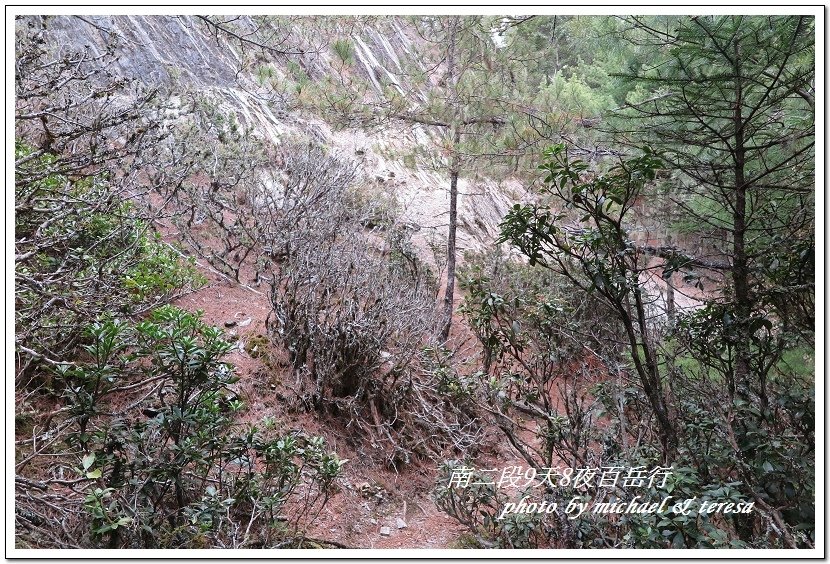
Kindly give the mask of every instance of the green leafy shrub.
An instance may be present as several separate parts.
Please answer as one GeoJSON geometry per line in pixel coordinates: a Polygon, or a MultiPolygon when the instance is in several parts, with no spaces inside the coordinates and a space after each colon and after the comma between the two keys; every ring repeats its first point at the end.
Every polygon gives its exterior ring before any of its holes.
{"type": "Polygon", "coordinates": [[[208,281],[197,269],[193,258],[183,259],[181,254],[174,248],[162,242],[160,234],[156,233],[150,238],[145,236],[138,242],[143,249],[143,259],[124,273],[123,281],[125,288],[131,292],[136,305],[148,308],[148,304],[153,304],[165,300],[185,288],[202,286],[208,281]]]}
{"type": "Polygon", "coordinates": [[[224,546],[274,546],[289,542],[299,534],[300,520],[326,503],[345,462],[327,450],[323,438],[293,434],[275,437],[263,434],[258,428],[235,425],[233,418],[241,403],[230,388],[237,379],[231,366],[221,360],[232,348],[219,329],[204,325],[197,314],[168,306],[155,310],[147,320],[132,326],[111,319],[90,326],[86,360],[73,366],[61,365],[56,372],[67,383],[65,393],[76,423],[67,439],[82,454],[78,469],[82,477],[90,546],[157,548],[224,546]],[[139,397],[127,410],[112,410],[112,401],[128,390],[139,397]],[[280,520],[286,505],[293,499],[295,513],[286,521],[280,520]]]}
{"type": "MultiPolygon", "coordinates": [[[[663,487],[637,490],[643,501],[657,502],[667,494],[684,501],[741,503],[752,510],[730,513],[586,514],[571,526],[540,529],[545,545],[642,548],[811,547],[815,543],[814,373],[792,365],[794,354],[810,359],[808,320],[790,323],[759,295],[749,315],[740,320],[731,301],[713,297],[703,307],[679,315],[676,324],[668,328],[645,309],[651,298],[640,274],[649,268],[627,230],[637,194],[655,179],[659,159],[650,150],[601,174],[589,172],[589,164],[568,158],[563,145],[546,152],[546,194],[583,217],[575,221],[545,205],[515,205],[503,223],[503,239],[511,241],[529,260],[530,266],[499,260],[474,264],[464,280],[469,293],[462,310],[484,349],[482,385],[494,423],[529,466],[538,470],[564,463],[570,467],[671,467],[671,477],[663,487]],[[738,345],[744,335],[750,378],[734,379],[738,345]]],[[[576,494],[595,501],[632,499],[633,493],[621,487],[605,488],[585,484],[578,490],[551,487],[552,499],[563,501],[576,494]]],[[[482,528],[464,516],[484,502],[460,495],[450,513],[475,530],[482,528]]],[[[504,534],[490,528],[491,539],[504,534]]],[[[810,241],[801,252],[808,258],[810,241]]]]}
{"type": "Polygon", "coordinates": [[[185,263],[156,236],[149,236],[150,229],[138,207],[113,190],[105,175],[85,177],[71,177],[53,171],[57,158],[48,154],[35,154],[31,147],[18,141],[16,145],[15,224],[15,296],[16,346],[21,355],[21,369],[32,371],[44,360],[53,364],[71,359],[79,344],[85,326],[107,312],[129,315],[164,303],[181,290],[199,284],[201,280],[192,264],[185,263]]]}

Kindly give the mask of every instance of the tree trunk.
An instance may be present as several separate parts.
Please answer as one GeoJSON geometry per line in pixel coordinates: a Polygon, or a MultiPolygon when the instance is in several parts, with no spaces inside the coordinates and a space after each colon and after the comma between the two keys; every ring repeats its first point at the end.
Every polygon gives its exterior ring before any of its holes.
{"type": "Polygon", "coordinates": [[[739,44],[735,43],[733,69],[735,80],[735,107],[733,122],[735,131],[734,166],[735,183],[734,190],[733,229],[733,257],[732,274],[734,286],[734,309],[738,333],[735,351],[736,355],[733,380],[730,384],[730,394],[734,397],[737,387],[749,386],[750,368],[750,349],[749,320],[751,309],[747,255],[745,245],[746,223],[746,197],[747,187],[745,183],[746,152],[742,111],[743,97],[739,44]]]}
{"type": "MultiPolygon", "coordinates": [[[[672,282],[673,273],[672,273],[665,279],[666,285],[666,308],[667,322],[669,330],[673,331],[675,327],[676,317],[676,311],[674,289],[672,282]]],[[[671,235],[668,235],[666,240],[667,246],[672,246],[672,239],[671,235]]]]}
{"type": "Polygon", "coordinates": [[[457,96],[456,47],[456,38],[460,20],[456,17],[451,20],[447,56],[447,86],[449,87],[450,101],[454,114],[450,134],[451,141],[450,176],[450,187],[449,220],[447,250],[447,275],[444,299],[444,320],[439,337],[442,344],[448,340],[452,322],[456,263],[457,200],[458,192],[458,180],[460,168],[460,157],[459,148],[461,132],[459,120],[459,111],[457,96]]]}
{"type": "Polygon", "coordinates": [[[448,340],[452,321],[456,264],[457,203],[458,193],[458,183],[460,159],[457,150],[460,139],[460,130],[456,126],[453,135],[453,147],[454,153],[451,160],[450,173],[450,194],[448,240],[447,245],[447,275],[444,299],[444,322],[440,336],[440,342],[444,343],[448,340]]]}
{"type": "Polygon", "coordinates": [[[676,310],[674,290],[670,276],[666,281],[667,287],[666,291],[667,321],[669,329],[674,330],[676,319],[676,310]]]}
{"type": "Polygon", "coordinates": [[[664,395],[657,359],[653,346],[649,339],[647,319],[640,288],[636,287],[632,292],[636,314],[636,322],[641,338],[641,343],[637,340],[634,328],[634,322],[625,310],[621,311],[631,346],[633,360],[645,392],[655,413],[660,431],[660,438],[663,448],[664,459],[668,462],[672,460],[678,444],[677,434],[670,415],[666,399],[664,395]],[[643,360],[639,357],[642,350],[643,360]]]}

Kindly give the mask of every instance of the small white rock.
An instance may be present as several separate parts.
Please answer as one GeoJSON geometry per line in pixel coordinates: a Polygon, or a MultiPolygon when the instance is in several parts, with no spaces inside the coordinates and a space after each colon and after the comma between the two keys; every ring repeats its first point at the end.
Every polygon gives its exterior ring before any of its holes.
{"type": "Polygon", "coordinates": [[[402,518],[398,517],[397,519],[396,517],[396,525],[398,529],[402,529],[407,528],[407,524],[406,523],[402,518]]]}
{"type": "Polygon", "coordinates": [[[389,527],[385,526],[380,528],[380,535],[385,536],[390,536],[391,534],[391,530],[389,527]]]}

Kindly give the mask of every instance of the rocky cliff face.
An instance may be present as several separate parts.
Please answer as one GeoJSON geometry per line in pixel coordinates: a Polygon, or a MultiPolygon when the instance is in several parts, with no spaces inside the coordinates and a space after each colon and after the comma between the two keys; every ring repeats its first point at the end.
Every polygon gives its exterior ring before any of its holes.
{"type": "MultiPolygon", "coordinates": [[[[278,145],[288,140],[307,139],[359,164],[359,183],[396,200],[405,221],[414,229],[413,241],[429,261],[428,243],[444,245],[449,201],[446,162],[439,158],[412,158],[413,153],[432,154],[437,137],[429,128],[391,123],[384,129],[336,129],[315,113],[295,109],[290,94],[263,83],[262,68],[268,69],[270,84],[290,81],[292,65],[299,65],[312,81],[333,75],[337,58],[327,41],[312,36],[301,20],[288,20],[275,24],[251,17],[235,18],[229,26],[250,41],[260,41],[265,29],[284,38],[273,51],[265,51],[226,36],[197,16],[50,16],[48,40],[58,49],[89,49],[98,54],[114,48],[116,72],[151,88],[158,88],[173,102],[187,89],[211,98],[216,104],[259,137],[278,145]]],[[[352,45],[354,58],[349,71],[362,76],[378,93],[385,87],[407,89],[402,70],[419,46],[417,36],[408,32],[405,20],[387,18],[338,30],[352,45]]],[[[519,181],[464,177],[460,183],[458,248],[460,258],[465,251],[477,251],[492,246],[499,222],[510,205],[526,195],[519,181]]]]}

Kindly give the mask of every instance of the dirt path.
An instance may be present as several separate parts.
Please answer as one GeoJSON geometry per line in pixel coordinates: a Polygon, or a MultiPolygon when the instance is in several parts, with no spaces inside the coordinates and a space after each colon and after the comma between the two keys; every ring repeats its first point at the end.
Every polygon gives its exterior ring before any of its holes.
{"type": "Polygon", "coordinates": [[[235,366],[240,379],[234,389],[245,403],[239,422],[271,426],[278,432],[300,430],[313,435],[322,435],[341,458],[349,459],[338,488],[309,528],[309,537],[334,541],[353,548],[452,548],[465,528],[437,509],[431,497],[437,471],[437,463],[421,462],[406,467],[398,473],[374,463],[344,440],[344,430],[335,422],[321,420],[316,414],[304,412],[297,413],[288,409],[292,385],[289,366],[263,361],[262,357],[251,351],[250,343],[260,341],[266,334],[265,321],[271,308],[265,287],[249,289],[211,274],[210,284],[178,300],[173,304],[191,311],[203,310],[205,323],[223,328],[228,339],[237,342],[237,347],[226,359],[235,366]]]}

